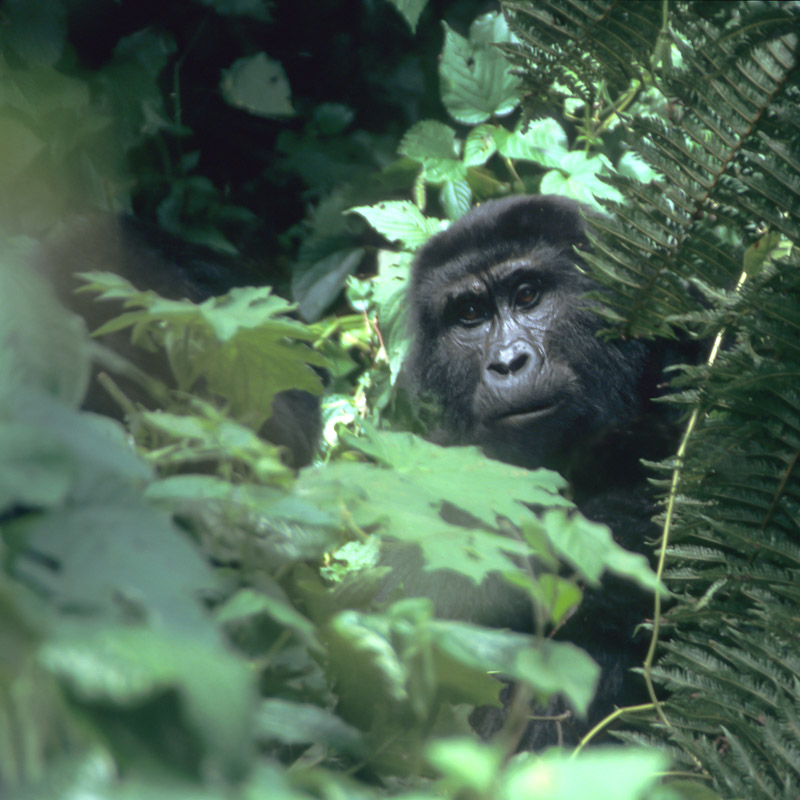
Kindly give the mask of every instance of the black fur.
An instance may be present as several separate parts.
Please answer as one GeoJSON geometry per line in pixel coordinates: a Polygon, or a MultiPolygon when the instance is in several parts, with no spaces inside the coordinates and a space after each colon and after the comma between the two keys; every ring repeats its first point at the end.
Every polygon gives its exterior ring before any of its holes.
{"type": "MultiPolygon", "coordinates": [[[[410,297],[414,341],[405,370],[412,393],[437,405],[442,415],[432,437],[444,444],[478,444],[492,457],[529,468],[545,466],[561,471],[570,480],[573,496],[586,517],[610,524],[619,543],[641,552],[657,532],[650,520],[654,504],[639,460],[665,457],[674,445],[674,428],[652,401],[657,393],[664,361],[659,346],[637,341],[605,340],[596,336],[601,323],[585,293],[598,288],[584,271],[579,251],[589,246],[581,205],[556,196],[520,196],[485,203],[430,240],[420,251],[413,266],[410,297]]],[[[627,582],[607,579],[601,590],[589,592],[580,608],[558,634],[586,649],[602,667],[601,684],[587,721],[565,730],[554,724],[536,723],[530,727],[523,746],[537,748],[560,740],[573,741],[616,705],[644,700],[638,680],[628,672],[643,659],[642,641],[634,639],[634,629],[652,610],[652,599],[627,582]]],[[[439,614],[523,630],[531,624],[524,604],[497,580],[476,590],[457,575],[413,576],[415,555],[387,558],[387,562],[399,565],[392,583],[403,583],[409,593],[433,595],[439,614]]],[[[483,709],[472,718],[481,733],[488,734],[498,725],[497,714],[483,709]]],[[[550,711],[564,711],[557,701],[550,711]]]]}

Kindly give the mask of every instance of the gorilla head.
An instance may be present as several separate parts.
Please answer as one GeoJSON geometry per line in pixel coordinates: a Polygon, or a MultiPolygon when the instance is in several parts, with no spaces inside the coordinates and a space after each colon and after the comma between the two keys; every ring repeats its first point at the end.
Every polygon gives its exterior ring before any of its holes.
{"type": "Polygon", "coordinates": [[[647,348],[639,342],[607,342],[595,336],[601,324],[584,293],[598,287],[583,271],[579,250],[589,247],[580,204],[558,196],[520,196],[485,203],[430,240],[420,251],[414,264],[411,285],[412,329],[416,334],[407,367],[414,392],[433,398],[441,411],[441,428],[435,436],[444,443],[478,444],[491,456],[529,468],[540,466],[567,469],[578,447],[583,452],[609,434],[628,427],[637,416],[650,392],[647,348]]]}

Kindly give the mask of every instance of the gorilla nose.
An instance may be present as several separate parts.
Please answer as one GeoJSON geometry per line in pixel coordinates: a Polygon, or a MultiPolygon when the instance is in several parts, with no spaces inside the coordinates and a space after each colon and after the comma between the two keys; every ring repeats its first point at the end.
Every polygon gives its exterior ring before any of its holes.
{"type": "Polygon", "coordinates": [[[530,359],[530,353],[518,345],[500,349],[491,360],[488,366],[489,370],[503,376],[508,375],[512,375],[522,370],[528,363],[530,359]]]}

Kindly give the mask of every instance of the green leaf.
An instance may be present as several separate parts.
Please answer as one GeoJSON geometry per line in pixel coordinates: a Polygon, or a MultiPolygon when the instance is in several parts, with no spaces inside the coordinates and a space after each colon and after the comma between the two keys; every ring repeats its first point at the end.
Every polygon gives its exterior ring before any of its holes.
{"type": "Polygon", "coordinates": [[[253,699],[251,676],[246,665],[233,657],[218,643],[197,640],[186,631],[180,636],[176,632],[140,627],[97,627],[90,625],[68,625],[43,646],[40,658],[43,665],[67,684],[80,699],[134,708],[144,700],[171,688],[178,693],[188,722],[204,743],[208,768],[214,768],[230,778],[241,778],[247,768],[251,750],[250,715],[253,699]]]}
{"type": "Polygon", "coordinates": [[[531,471],[487,458],[475,447],[441,447],[408,433],[367,431],[367,437],[349,440],[349,444],[374,458],[380,463],[393,468],[402,479],[417,481],[426,488],[426,494],[438,497],[466,511],[473,516],[491,526],[495,524],[498,514],[517,524],[531,517],[524,503],[546,506],[571,506],[559,493],[567,484],[557,473],[542,469],[531,471]],[[487,506],[486,497],[493,499],[487,506]]]}
{"type": "Polygon", "coordinates": [[[538,800],[636,800],[650,796],[647,790],[654,790],[661,778],[660,773],[668,767],[668,758],[664,753],[653,750],[610,748],[598,748],[583,752],[576,758],[571,758],[568,752],[554,748],[543,754],[525,754],[511,763],[502,780],[499,796],[503,800],[525,797],[534,797],[538,800]]]}
{"type": "Polygon", "coordinates": [[[472,193],[468,182],[464,179],[448,181],[442,186],[440,197],[441,202],[449,219],[455,220],[461,217],[469,210],[471,205],[472,193]]]}
{"type": "Polygon", "coordinates": [[[449,126],[437,121],[429,120],[424,120],[417,123],[404,134],[397,152],[421,163],[425,163],[429,159],[458,159],[460,147],[455,130],[449,126]]]}
{"type": "Polygon", "coordinates": [[[277,485],[287,485],[291,480],[293,473],[281,460],[281,448],[261,438],[250,428],[231,420],[212,406],[194,400],[193,406],[198,413],[191,415],[174,414],[162,411],[140,412],[138,419],[143,425],[158,434],[158,440],[169,439],[167,443],[150,453],[151,461],[169,470],[186,465],[218,461],[226,464],[237,463],[244,465],[256,481],[277,485]]]}
{"type": "Polygon", "coordinates": [[[511,66],[493,43],[511,40],[511,35],[503,16],[495,11],[477,19],[470,28],[470,39],[462,37],[443,22],[445,30],[445,44],[439,68],[442,101],[450,114],[460,122],[474,125],[485,121],[493,116],[503,116],[512,112],[519,102],[520,79],[511,74],[511,66]]]}
{"type": "Polygon", "coordinates": [[[37,507],[54,505],[64,500],[72,483],[73,461],[69,452],[61,443],[43,437],[38,427],[17,422],[11,423],[0,422],[0,514],[16,505],[37,507]]]}
{"type": "Polygon", "coordinates": [[[410,254],[379,250],[378,255],[378,273],[373,283],[373,293],[374,301],[377,306],[378,323],[389,362],[392,382],[396,380],[405,361],[411,342],[409,323],[408,283],[412,258],[410,254]]]}
{"type": "Polygon", "coordinates": [[[14,486],[26,496],[35,497],[42,503],[47,497],[54,504],[63,498],[73,504],[97,501],[126,487],[144,486],[152,477],[152,470],[131,447],[120,424],[96,415],[76,412],[49,394],[19,385],[6,388],[9,394],[0,393],[0,423],[6,433],[17,430],[9,441],[18,443],[22,451],[9,451],[8,458],[22,457],[27,452],[29,475],[37,477],[37,484],[21,488],[18,478],[7,484],[12,491],[14,486]],[[65,483],[69,494],[65,498],[62,493],[65,483]]]}
{"type": "Polygon", "coordinates": [[[319,642],[315,626],[292,606],[287,597],[276,586],[272,588],[276,591],[271,595],[251,589],[242,589],[237,592],[218,608],[215,615],[218,621],[224,623],[244,620],[254,616],[266,615],[284,628],[292,631],[297,634],[303,643],[319,652],[323,650],[319,642]]]}
{"type": "Polygon", "coordinates": [[[54,66],[61,57],[66,41],[67,28],[66,7],[58,0],[6,0],[3,12],[5,17],[4,28],[4,42],[26,61],[54,66]]]}
{"type": "Polygon", "coordinates": [[[478,670],[507,676],[524,682],[536,693],[537,699],[544,701],[562,691],[579,714],[584,714],[593,697],[599,675],[599,668],[587,654],[572,644],[547,640],[538,643],[529,635],[480,627],[466,623],[434,619],[430,624],[437,646],[457,662],[478,670]]]}
{"type": "Polygon", "coordinates": [[[86,506],[69,507],[38,515],[26,515],[7,524],[6,533],[10,540],[22,543],[27,548],[15,558],[15,573],[51,596],[54,603],[65,608],[81,608],[87,613],[120,619],[151,619],[168,629],[208,641],[217,641],[217,635],[200,605],[199,594],[216,586],[215,578],[209,567],[183,534],[173,526],[166,514],[154,511],[137,498],[120,499],[115,502],[108,501],[86,506]],[[39,554],[37,559],[27,557],[31,551],[39,554]]]}
{"type": "Polygon", "coordinates": [[[89,377],[89,346],[84,325],[80,319],[64,310],[56,301],[50,288],[32,268],[30,251],[17,242],[2,239],[0,257],[0,387],[7,390],[13,387],[26,386],[50,393],[72,407],[77,407],[85,393],[89,377]]]}
{"type": "Polygon", "coordinates": [[[421,14],[427,4],[427,0],[389,0],[397,9],[404,18],[413,32],[415,32],[418,21],[421,14]]]}
{"type": "Polygon", "coordinates": [[[270,416],[272,400],[277,393],[294,387],[316,394],[322,393],[321,380],[309,365],[325,366],[327,362],[323,356],[302,342],[317,337],[306,326],[285,316],[293,307],[286,301],[272,294],[270,288],[236,288],[226,295],[195,304],[187,300],[175,301],[164,299],[152,292],[141,292],[120,276],[107,273],[85,273],[80,276],[90,282],[86,289],[100,292],[101,299],[121,299],[127,307],[139,306],[142,310],[128,312],[102,326],[94,335],[102,335],[131,327],[134,341],[146,340],[150,336],[162,340],[180,389],[190,390],[201,377],[205,378],[209,391],[229,401],[233,415],[257,429],[270,416]]]}
{"type": "Polygon", "coordinates": [[[291,104],[291,91],[288,80],[282,66],[279,62],[270,59],[262,52],[255,55],[239,59],[227,70],[223,71],[220,87],[224,98],[232,105],[246,110],[253,114],[264,117],[287,117],[295,114],[291,104]]]}
{"type": "Polygon", "coordinates": [[[787,248],[788,243],[779,231],[769,231],[754,242],[745,250],[743,261],[743,270],[751,277],[758,275],[766,263],[787,248]]]}
{"type": "Polygon", "coordinates": [[[545,174],[540,184],[540,191],[544,194],[556,194],[572,198],[602,211],[603,207],[596,198],[606,198],[620,202],[622,197],[618,190],[599,178],[604,174],[613,174],[607,160],[604,156],[588,157],[584,152],[574,151],[561,158],[557,168],[545,174]]]}
{"type": "Polygon", "coordinates": [[[622,155],[617,164],[617,171],[620,175],[632,178],[642,183],[647,184],[655,180],[659,177],[657,172],[650,167],[635,151],[628,151],[622,155]]]}
{"type": "Polygon", "coordinates": [[[543,513],[542,524],[546,527],[552,545],[558,554],[577,569],[585,578],[593,583],[598,583],[601,575],[606,570],[635,581],[646,589],[663,591],[645,556],[625,550],[614,541],[608,526],[590,521],[578,514],[570,514],[561,509],[551,509],[543,513]]]}
{"type": "Polygon", "coordinates": [[[392,242],[399,241],[407,248],[413,251],[422,245],[433,235],[443,229],[445,225],[442,221],[425,217],[415,205],[407,201],[385,201],[372,206],[351,207],[350,212],[359,214],[380,233],[392,242]]]}
{"type": "Polygon", "coordinates": [[[329,711],[311,704],[291,702],[279,699],[267,699],[262,702],[255,716],[255,734],[257,739],[266,743],[297,744],[321,743],[340,751],[356,755],[363,754],[366,746],[360,732],[329,711]]]}
{"type": "Polygon", "coordinates": [[[504,755],[500,747],[470,738],[451,738],[431,742],[426,749],[426,756],[430,764],[443,775],[449,793],[456,797],[462,790],[468,790],[478,796],[489,796],[502,769],[504,755]]]}
{"type": "Polygon", "coordinates": [[[493,134],[499,154],[515,160],[526,160],[548,167],[559,167],[568,155],[568,143],[566,134],[561,126],[553,119],[547,118],[531,122],[524,128],[521,124],[511,133],[502,128],[494,127],[493,134]]]}
{"type": "Polygon", "coordinates": [[[298,312],[303,320],[310,322],[317,320],[336,299],[344,287],[347,277],[355,272],[362,260],[365,252],[363,248],[348,248],[330,254],[310,266],[292,285],[292,296],[298,303],[298,312]]]}
{"type": "Polygon", "coordinates": [[[472,128],[465,141],[463,158],[466,166],[480,166],[486,163],[497,150],[497,144],[495,137],[496,126],[485,124],[472,128]]]}

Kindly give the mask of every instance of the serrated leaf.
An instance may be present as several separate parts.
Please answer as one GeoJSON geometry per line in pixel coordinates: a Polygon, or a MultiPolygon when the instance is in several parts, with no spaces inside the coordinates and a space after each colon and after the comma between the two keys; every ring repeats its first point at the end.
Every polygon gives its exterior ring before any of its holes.
{"type": "Polygon", "coordinates": [[[599,674],[599,668],[587,654],[570,643],[544,641],[534,646],[535,639],[528,635],[479,627],[465,623],[434,619],[430,624],[438,647],[459,662],[478,670],[504,675],[525,682],[536,694],[538,700],[545,701],[554,694],[563,692],[578,713],[584,714],[592,699],[599,674]]]}
{"type": "Polygon", "coordinates": [[[427,4],[427,0],[389,0],[397,9],[404,18],[413,32],[415,32],[418,21],[421,14],[427,4]]]}
{"type": "Polygon", "coordinates": [[[445,182],[440,193],[440,200],[449,219],[455,220],[461,217],[470,209],[472,194],[469,184],[466,180],[453,180],[445,182]]]}
{"type": "Polygon", "coordinates": [[[398,153],[404,155],[423,164],[427,159],[453,159],[459,157],[459,144],[455,130],[449,126],[435,120],[422,120],[416,124],[405,133],[398,147],[398,153]]]}
{"type": "Polygon", "coordinates": [[[477,18],[471,29],[469,40],[463,37],[443,22],[445,30],[445,44],[439,68],[442,101],[450,114],[460,122],[474,125],[485,121],[493,116],[503,116],[512,112],[519,102],[521,80],[511,73],[511,67],[501,52],[491,43],[508,40],[510,35],[502,14],[493,12],[477,18]]]}
{"type": "Polygon", "coordinates": [[[246,770],[251,746],[250,717],[253,696],[251,677],[246,665],[233,657],[220,643],[213,644],[169,631],[134,626],[120,627],[98,627],[87,625],[69,625],[44,645],[40,658],[44,667],[67,683],[78,697],[129,708],[170,688],[178,693],[188,722],[204,744],[209,764],[231,778],[241,777],[246,770]]]}
{"type": "Polygon", "coordinates": [[[549,167],[559,167],[569,154],[567,136],[563,129],[555,120],[547,118],[530,122],[526,129],[519,125],[512,133],[495,126],[493,132],[498,151],[503,155],[514,160],[526,160],[549,167]]]}
{"type": "Polygon", "coordinates": [[[565,513],[563,509],[550,509],[543,514],[542,522],[548,530],[554,548],[559,555],[578,570],[588,580],[596,584],[605,570],[635,581],[648,590],[663,590],[645,556],[624,549],[614,542],[608,526],[590,521],[580,515],[565,513]]]}
{"type": "Polygon", "coordinates": [[[540,192],[544,194],[556,194],[572,198],[602,211],[603,207],[596,198],[606,198],[619,202],[623,198],[617,189],[601,180],[599,176],[612,173],[607,161],[603,156],[587,157],[584,152],[574,151],[561,158],[557,169],[552,170],[544,175],[540,184],[540,192]]]}
{"type": "Polygon", "coordinates": [[[40,559],[28,559],[24,553],[16,560],[16,573],[49,594],[56,604],[65,607],[79,607],[98,616],[157,618],[164,627],[216,642],[216,635],[200,605],[198,595],[215,587],[215,579],[208,566],[185,536],[174,527],[167,515],[153,510],[139,499],[123,497],[115,501],[60,509],[49,513],[25,516],[7,525],[8,534],[38,554],[40,559]]]}
{"type": "Polygon", "coordinates": [[[480,166],[486,163],[497,150],[497,144],[494,134],[497,129],[495,125],[484,124],[473,128],[469,133],[464,144],[463,160],[466,166],[480,166]]]}
{"type": "Polygon", "coordinates": [[[239,59],[227,70],[223,71],[221,90],[224,97],[231,105],[244,109],[255,115],[266,117],[286,117],[295,114],[291,104],[291,91],[288,80],[281,64],[267,57],[264,52],[255,55],[239,59]]]}
{"type": "Polygon", "coordinates": [[[412,251],[417,249],[436,233],[443,229],[444,223],[439,220],[425,217],[415,205],[407,201],[387,201],[371,206],[362,206],[349,209],[351,213],[357,213],[363,217],[380,233],[392,242],[399,241],[412,251]]]}
{"type": "Polygon", "coordinates": [[[141,306],[142,310],[128,312],[106,323],[94,335],[101,335],[131,327],[134,341],[153,335],[162,339],[179,388],[189,391],[200,378],[205,378],[209,391],[229,401],[233,415],[257,429],[270,416],[272,400],[278,392],[295,388],[318,394],[322,393],[322,382],[310,365],[324,366],[328,363],[323,356],[302,342],[317,337],[306,325],[285,316],[294,306],[272,294],[270,288],[236,288],[226,295],[195,304],[187,300],[175,301],[162,298],[152,292],[140,292],[122,277],[105,273],[85,273],[80,276],[90,282],[86,289],[100,292],[101,298],[122,300],[126,307],[141,306]]]}

